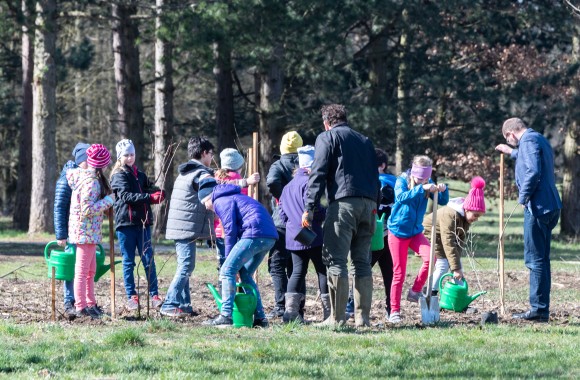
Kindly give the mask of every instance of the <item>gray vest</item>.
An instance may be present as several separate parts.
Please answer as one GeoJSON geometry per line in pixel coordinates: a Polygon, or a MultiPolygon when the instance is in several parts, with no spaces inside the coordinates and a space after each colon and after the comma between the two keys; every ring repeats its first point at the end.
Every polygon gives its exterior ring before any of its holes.
{"type": "Polygon", "coordinates": [[[205,173],[209,173],[204,169],[198,169],[184,175],[180,174],[175,181],[169,207],[166,235],[166,239],[178,240],[187,239],[195,239],[200,238],[204,239],[212,237],[215,238],[215,234],[213,226],[214,222],[214,213],[206,209],[204,205],[199,202],[197,189],[200,176],[205,173]]]}

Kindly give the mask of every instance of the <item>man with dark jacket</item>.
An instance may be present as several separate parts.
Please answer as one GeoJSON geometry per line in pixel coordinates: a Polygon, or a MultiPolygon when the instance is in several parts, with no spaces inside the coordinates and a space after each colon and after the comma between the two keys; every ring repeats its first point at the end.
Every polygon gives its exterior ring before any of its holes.
{"type": "MultiPolygon", "coordinates": [[[[85,143],[77,143],[72,153],[74,161],[69,160],[64,166],[57,181],[55,191],[54,216],[54,223],[56,239],[59,246],[66,246],[68,235],[68,224],[70,209],[72,190],[68,184],[66,177],[66,172],[70,169],[81,167],[86,170],[87,166],[86,160],[87,160],[86,150],[91,146],[85,143]]],[[[63,285],[64,299],[64,311],[66,316],[71,319],[76,317],[73,281],[64,281],[63,285]]]]}
{"type": "Polygon", "coordinates": [[[327,214],[324,227],[323,259],[328,269],[327,274],[331,305],[331,314],[324,324],[337,325],[345,324],[345,308],[347,303],[349,290],[347,259],[349,251],[354,271],[355,326],[370,326],[370,310],[372,298],[372,274],[369,255],[371,239],[375,229],[375,217],[380,186],[377,177],[377,166],[374,146],[368,138],[350,128],[347,122],[346,111],[344,105],[330,104],[321,109],[325,131],[317,137],[315,147],[315,156],[309,180],[309,189],[305,212],[303,216],[303,226],[310,226],[316,208],[320,203],[321,197],[326,188],[328,203],[327,214]]]}
{"type": "Polygon", "coordinates": [[[214,154],[214,147],[210,141],[203,137],[196,137],[189,140],[188,151],[189,161],[179,166],[179,174],[174,184],[169,207],[166,234],[166,238],[175,240],[178,265],[174,277],[170,285],[163,305],[160,311],[163,315],[180,318],[193,313],[190,296],[189,279],[195,267],[196,239],[209,239],[213,234],[213,225],[214,213],[206,209],[197,196],[200,189],[200,181],[214,175],[213,170],[209,168],[214,154]]]}
{"type": "Polygon", "coordinates": [[[267,185],[273,197],[273,212],[272,216],[277,229],[279,237],[274,246],[269,252],[268,263],[268,269],[272,278],[275,295],[275,306],[272,312],[267,316],[272,319],[283,316],[285,309],[285,294],[287,290],[287,284],[292,272],[292,265],[291,254],[286,250],[285,243],[285,238],[286,230],[285,223],[280,220],[278,202],[281,196],[283,188],[292,180],[294,170],[299,167],[297,149],[303,145],[302,137],[295,131],[290,131],[283,136],[280,145],[281,157],[271,165],[267,177],[267,185]]]}
{"type": "Polygon", "coordinates": [[[516,159],[515,175],[519,194],[518,202],[524,209],[524,261],[530,272],[530,287],[529,300],[531,309],[523,313],[513,314],[513,318],[527,320],[544,322],[549,320],[549,310],[551,283],[550,254],[551,236],[553,228],[557,225],[562,205],[555,183],[554,162],[554,157],[552,149],[547,139],[541,134],[526,126],[520,118],[512,118],[505,121],[502,128],[502,133],[508,144],[517,148],[513,149],[505,144],[499,144],[495,149],[516,159]]]}

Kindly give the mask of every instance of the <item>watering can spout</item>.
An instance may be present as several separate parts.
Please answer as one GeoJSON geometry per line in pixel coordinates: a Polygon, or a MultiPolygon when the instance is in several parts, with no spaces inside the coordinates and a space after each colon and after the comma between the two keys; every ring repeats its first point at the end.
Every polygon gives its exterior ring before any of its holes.
{"type": "Polygon", "coordinates": [[[206,285],[210,291],[216,302],[219,308],[221,309],[222,301],[222,299],[219,293],[215,287],[210,283],[206,283],[206,285]]]}
{"type": "Polygon", "coordinates": [[[486,291],[482,291],[482,292],[477,293],[471,296],[469,296],[470,300],[469,299],[469,303],[473,302],[475,299],[482,295],[487,293],[486,291]]]}
{"type": "MultiPolygon", "coordinates": [[[[110,264],[105,265],[104,263],[97,263],[96,273],[95,274],[94,281],[96,282],[104,275],[108,272],[110,268],[110,264]]],[[[122,260],[118,260],[113,263],[116,265],[122,262],[122,260]]]]}

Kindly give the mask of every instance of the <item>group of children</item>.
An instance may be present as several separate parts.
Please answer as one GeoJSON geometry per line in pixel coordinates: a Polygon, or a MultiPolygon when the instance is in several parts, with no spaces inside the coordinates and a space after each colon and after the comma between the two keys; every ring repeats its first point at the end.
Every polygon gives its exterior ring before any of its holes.
{"type": "MultiPolygon", "coordinates": [[[[236,149],[227,148],[220,153],[221,168],[215,172],[210,168],[213,158],[213,145],[205,138],[190,139],[188,147],[189,161],[180,165],[171,200],[166,238],[175,240],[178,266],[164,303],[159,296],[155,263],[152,246],[150,227],[153,222],[151,205],[163,202],[166,194],[152,184],[144,173],[135,166],[135,148],[130,140],[122,140],[116,145],[117,161],[112,171],[110,183],[102,172],[111,162],[109,151],[102,145],[78,144],[74,152],[75,164],[67,163],[63,171],[71,191],[68,236],[58,228],[62,226],[62,212],[57,225],[57,203],[62,207],[65,202],[55,203],[55,224],[59,244],[68,237],[68,243],[76,245],[77,255],[74,284],[75,314],[99,318],[103,312],[96,304],[94,293],[95,251],[101,240],[101,225],[105,211],[114,206],[116,232],[123,258],[123,271],[128,310],[136,309],[139,304],[134,277],[135,251],[139,252],[144,268],[152,307],[159,308],[164,316],[179,317],[193,313],[189,289],[189,278],[195,266],[195,240],[208,237],[215,238],[222,295],[222,307],[219,315],[206,323],[216,327],[232,326],[233,304],[236,291],[236,275],[243,282],[255,288],[258,299],[253,325],[263,327],[268,325],[258,287],[252,275],[280,236],[271,216],[261,204],[247,195],[247,186],[260,181],[258,172],[242,179],[243,157],[236,149]]],[[[436,184],[431,180],[432,162],[427,156],[415,156],[410,169],[396,177],[386,172],[387,154],[376,148],[378,176],[381,186],[378,215],[388,217],[383,233],[384,249],[372,252],[371,264],[379,263],[385,288],[386,318],[391,323],[401,323],[401,299],[409,248],[420,256],[423,263],[407,294],[407,301],[418,302],[428,276],[430,244],[436,244],[437,261],[433,289],[437,291],[438,278],[450,269],[456,282],[464,277],[459,257],[469,228],[485,211],[483,192],[486,183],[480,176],[473,179],[471,189],[465,198],[449,199],[449,189],[443,184],[436,184]],[[441,208],[436,228],[438,241],[429,243],[431,217],[425,214],[429,198],[436,197],[441,208]]],[[[324,208],[316,210],[311,228],[316,236],[311,242],[299,240],[310,171],[314,157],[314,146],[297,147],[298,164],[289,183],[285,185],[278,200],[279,216],[286,229],[283,244],[291,254],[293,267],[285,296],[284,322],[304,321],[305,279],[309,261],[313,262],[317,274],[324,319],[330,314],[326,268],[322,260],[324,208]]],[[[70,284],[65,284],[65,302],[70,302],[70,293],[70,284]]],[[[348,303],[346,313],[352,313],[352,303],[348,303]]]]}

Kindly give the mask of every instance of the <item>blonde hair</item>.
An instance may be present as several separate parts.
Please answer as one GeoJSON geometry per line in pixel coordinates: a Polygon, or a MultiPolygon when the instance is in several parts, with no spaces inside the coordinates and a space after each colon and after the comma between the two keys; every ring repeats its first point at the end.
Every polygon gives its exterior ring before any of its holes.
{"type": "Polygon", "coordinates": [[[126,169],[126,165],[122,164],[121,161],[122,158],[119,158],[115,163],[115,164],[111,172],[110,178],[112,181],[112,177],[116,174],[120,172],[124,172],[129,171],[126,169]]]}
{"type": "Polygon", "coordinates": [[[227,180],[229,179],[228,174],[229,170],[225,169],[219,169],[215,171],[215,173],[214,177],[218,182],[227,180]]]}
{"type": "MultiPolygon", "coordinates": [[[[425,167],[432,166],[432,159],[425,155],[417,155],[413,157],[412,164],[411,166],[415,165],[425,167]]],[[[416,183],[414,178],[412,175],[408,175],[407,180],[407,182],[409,189],[412,188],[418,184],[419,183],[416,183]]]]}

